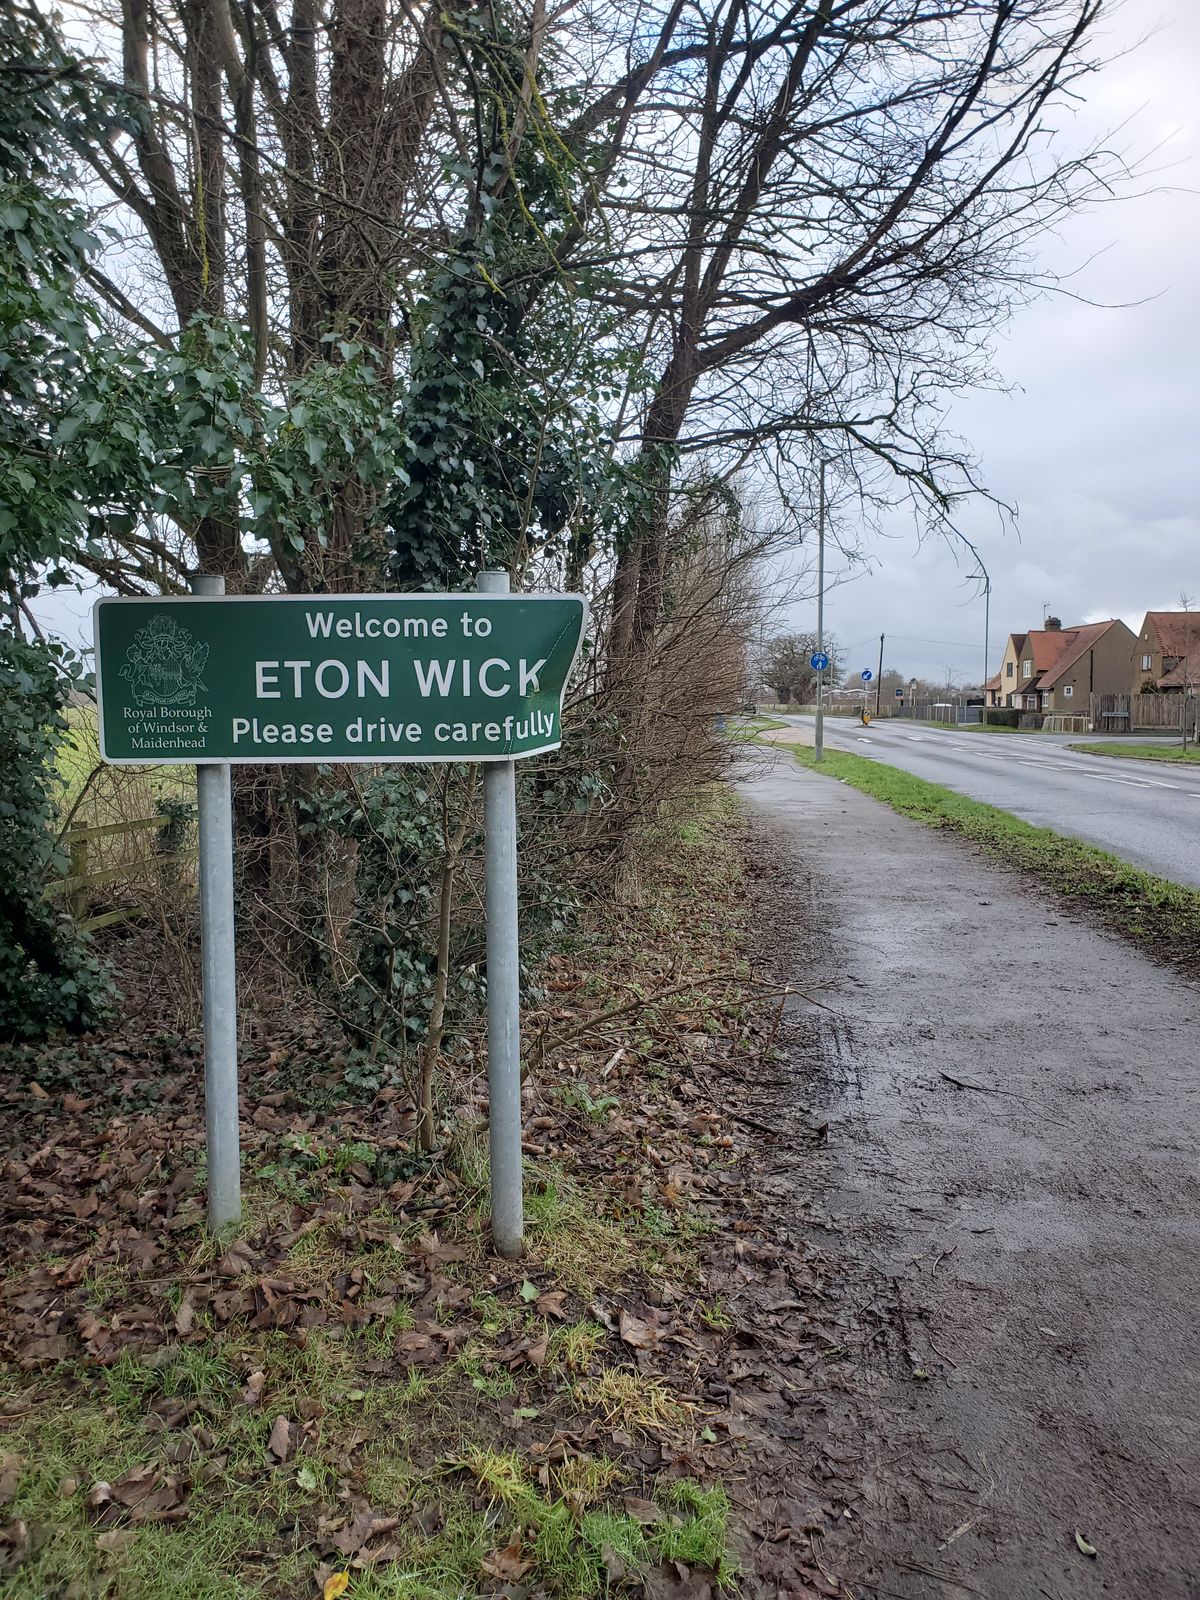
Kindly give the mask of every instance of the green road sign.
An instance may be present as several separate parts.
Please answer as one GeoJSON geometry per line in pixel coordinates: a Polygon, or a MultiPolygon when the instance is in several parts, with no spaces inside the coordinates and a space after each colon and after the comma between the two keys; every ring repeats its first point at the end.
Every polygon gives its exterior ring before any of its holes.
{"type": "Polygon", "coordinates": [[[101,755],[109,762],[132,764],[258,763],[501,760],[538,754],[561,744],[561,701],[582,637],[588,608],[580,595],[461,595],[108,598],[96,602],[94,616],[101,755]]]}

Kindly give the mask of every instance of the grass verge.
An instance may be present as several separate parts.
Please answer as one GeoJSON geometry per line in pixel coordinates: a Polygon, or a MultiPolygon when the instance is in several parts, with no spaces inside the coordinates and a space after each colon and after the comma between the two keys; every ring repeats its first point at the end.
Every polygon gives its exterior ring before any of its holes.
{"type": "Polygon", "coordinates": [[[1100,756],[1146,761],[1180,764],[1200,764],[1200,748],[1190,746],[1185,752],[1178,743],[1164,741],[1152,744],[1142,743],[1104,742],[1071,744],[1068,748],[1082,753],[1100,756]]]}
{"type": "Polygon", "coordinates": [[[728,719],[726,727],[727,735],[733,742],[752,742],[761,732],[788,726],[781,719],[765,714],[755,714],[728,719]]]}
{"type": "Polygon", "coordinates": [[[709,1224],[700,1183],[732,1162],[727,1124],[694,1085],[701,1047],[731,1029],[744,980],[730,922],[742,888],[730,796],[713,790],[661,825],[633,902],[604,908],[565,935],[547,970],[544,1003],[528,1010],[527,1255],[516,1265],[491,1256],[486,1229],[486,1140],[468,1082],[447,1147],[429,1159],[412,1150],[413,1109],[397,1089],[361,1084],[320,1023],[258,1016],[247,1035],[243,1226],[238,1238],[214,1242],[203,1233],[196,1039],[153,1030],[139,1013],[126,1034],[0,1054],[0,1594],[12,1600],[319,1600],[327,1585],[350,1600],[438,1600],[519,1590],[580,1600],[677,1580],[676,1563],[704,1569],[710,1587],[733,1581],[729,1500],[716,1479],[717,1412],[696,1381],[713,1315],[697,1247],[709,1224]]]}
{"type": "MultiPolygon", "coordinates": [[[[826,750],[820,773],[842,780],[912,819],[957,833],[1095,916],[1104,926],[1193,975],[1200,969],[1200,891],[1151,874],[1091,845],[1030,824],[1008,813],[874,760],[826,750]]],[[[815,769],[814,752],[800,746],[793,752],[798,763],[815,769]]]]}

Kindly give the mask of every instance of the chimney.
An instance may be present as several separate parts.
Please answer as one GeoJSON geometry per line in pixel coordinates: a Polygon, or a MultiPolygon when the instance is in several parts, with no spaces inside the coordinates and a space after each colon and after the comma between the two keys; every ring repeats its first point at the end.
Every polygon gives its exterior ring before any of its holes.
{"type": "Polygon", "coordinates": [[[1061,619],[1055,616],[1047,616],[1044,623],[1044,627],[1046,631],[1061,631],[1062,627],[1061,619]]]}

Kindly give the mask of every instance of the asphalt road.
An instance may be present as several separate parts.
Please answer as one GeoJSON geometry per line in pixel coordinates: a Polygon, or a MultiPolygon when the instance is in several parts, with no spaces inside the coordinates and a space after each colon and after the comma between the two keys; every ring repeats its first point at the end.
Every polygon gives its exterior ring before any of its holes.
{"type": "MultiPolygon", "coordinates": [[[[1200,766],[1164,766],[1085,755],[1067,748],[1067,735],[973,733],[879,722],[865,729],[845,719],[825,719],[826,747],[877,759],[1014,814],[1031,823],[1078,837],[1176,882],[1200,887],[1200,766]]],[[[813,718],[790,715],[780,720],[811,735],[813,718]]]]}
{"type": "MultiPolygon", "coordinates": [[[[768,970],[797,988],[777,1037],[785,1059],[779,1086],[740,1083],[740,1104],[764,1130],[762,1193],[790,1193],[789,1233],[836,1258],[834,1347],[853,1357],[843,1390],[831,1381],[824,1396],[829,1434],[790,1422],[797,1499],[838,1479],[857,1484],[826,1548],[860,1600],[1200,1600],[1200,1175],[1200,1082],[1196,1070],[1200,990],[1113,936],[1067,916],[1056,902],[949,836],[893,813],[859,792],[781,760],[744,783],[758,862],[754,925],[768,970]]],[[[805,1319],[797,1324],[797,1343],[813,1337],[805,1319]]]]}

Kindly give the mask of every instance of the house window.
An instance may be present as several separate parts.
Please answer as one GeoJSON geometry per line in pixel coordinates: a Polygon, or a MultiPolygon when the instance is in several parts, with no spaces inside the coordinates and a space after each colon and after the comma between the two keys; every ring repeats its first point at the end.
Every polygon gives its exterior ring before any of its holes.
{"type": "Polygon", "coordinates": [[[1015,664],[1010,660],[1006,665],[1006,677],[1010,678],[1014,676],[1015,664]]]}
{"type": "Polygon", "coordinates": [[[1152,656],[1149,654],[1142,654],[1142,671],[1150,671],[1152,668],[1152,656]]]}
{"type": "Polygon", "coordinates": [[[1026,679],[1030,678],[1032,674],[1032,663],[1029,659],[1022,663],[1022,677],[1026,679]]]}
{"type": "Polygon", "coordinates": [[[1063,691],[1064,697],[1073,697],[1073,685],[1068,684],[1064,686],[1063,691]]]}

